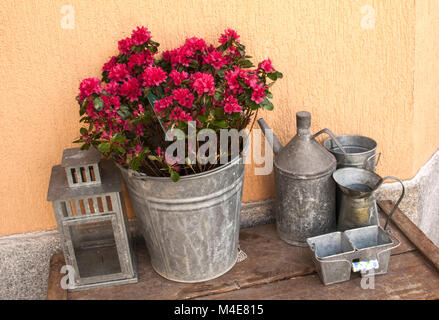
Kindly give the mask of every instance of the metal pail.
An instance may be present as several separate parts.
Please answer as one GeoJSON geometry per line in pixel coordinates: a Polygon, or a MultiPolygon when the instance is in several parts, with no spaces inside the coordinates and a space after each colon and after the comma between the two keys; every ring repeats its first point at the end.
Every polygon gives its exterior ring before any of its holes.
{"type": "Polygon", "coordinates": [[[241,203],[244,174],[244,157],[237,157],[231,162],[216,169],[204,173],[187,176],[182,176],[178,182],[174,182],[169,178],[147,176],[134,171],[119,167],[123,176],[146,243],[154,270],[162,276],[170,280],[189,283],[206,281],[220,276],[230,270],[237,262],[241,203]]]}
{"type": "Polygon", "coordinates": [[[363,168],[372,171],[374,171],[379,161],[381,153],[376,153],[377,145],[376,141],[368,137],[357,135],[341,135],[336,137],[337,141],[342,145],[346,152],[346,156],[334,142],[332,138],[328,138],[324,143],[325,148],[335,156],[338,164],[336,169],[347,167],[352,167],[363,168]]]}

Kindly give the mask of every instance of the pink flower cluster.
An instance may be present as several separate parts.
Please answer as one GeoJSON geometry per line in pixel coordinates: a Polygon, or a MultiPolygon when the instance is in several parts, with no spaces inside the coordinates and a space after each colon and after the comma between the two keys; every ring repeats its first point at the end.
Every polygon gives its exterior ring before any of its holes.
{"type": "Polygon", "coordinates": [[[157,121],[151,110],[151,106],[165,127],[176,126],[184,127],[186,121],[196,121],[197,129],[227,127],[241,129],[247,125],[254,110],[271,104],[268,100],[269,87],[266,79],[277,79],[278,72],[274,68],[270,59],[262,60],[255,69],[251,69],[253,65],[245,53],[245,48],[240,42],[240,37],[233,29],[226,29],[218,40],[219,46],[207,45],[204,39],[194,37],[186,39],[183,45],[175,49],[163,52],[160,59],[155,58],[159,44],[151,40],[151,32],[146,27],[137,27],[130,36],[118,42],[119,54],[110,58],[102,68],[102,80],[95,78],[84,79],[80,84],[78,97],[84,122],[93,124],[93,131],[83,135],[83,140],[90,144],[111,141],[111,145],[118,153],[120,163],[128,164],[132,158],[140,155],[145,148],[155,151],[155,147],[148,146],[148,137],[154,137],[158,133],[147,131],[157,127],[157,121]]]}

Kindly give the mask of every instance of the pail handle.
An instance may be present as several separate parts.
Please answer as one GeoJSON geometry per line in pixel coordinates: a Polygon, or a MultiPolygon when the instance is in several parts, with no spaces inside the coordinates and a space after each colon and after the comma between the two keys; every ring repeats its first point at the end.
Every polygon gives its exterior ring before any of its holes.
{"type": "Polygon", "coordinates": [[[342,163],[345,159],[347,155],[347,154],[341,143],[339,143],[335,136],[329,129],[326,128],[321,130],[312,136],[313,140],[314,139],[321,134],[324,133],[328,134],[331,138],[336,144],[343,153],[343,159],[338,162],[337,164],[338,164],[342,163]]]}
{"type": "Polygon", "coordinates": [[[346,259],[331,260],[329,261],[324,260],[318,257],[317,256],[315,249],[315,245],[313,242],[310,247],[311,249],[314,253],[314,258],[321,263],[328,263],[341,262],[345,262],[349,264],[350,267],[352,262],[346,259]]]}
{"type": "Polygon", "coordinates": [[[401,184],[402,188],[402,191],[400,196],[394,207],[392,209],[387,218],[384,228],[385,231],[391,218],[394,213],[398,207],[403,198],[405,194],[405,189],[404,185],[401,180],[396,177],[392,176],[386,176],[388,177],[384,177],[381,181],[381,183],[385,181],[385,180],[392,179],[397,181],[401,184]]]}
{"type": "Polygon", "coordinates": [[[364,161],[363,166],[364,169],[368,169],[368,165],[371,160],[377,157],[377,159],[375,160],[371,170],[372,172],[377,167],[380,160],[381,154],[381,152],[377,152],[379,153],[374,153],[374,154],[370,156],[364,161]]]}
{"type": "Polygon", "coordinates": [[[396,240],[397,244],[391,247],[378,252],[377,255],[377,259],[379,259],[379,256],[383,253],[394,249],[400,246],[401,242],[398,238],[394,235],[393,234],[389,228],[389,230],[385,232],[393,239],[396,240]]]}

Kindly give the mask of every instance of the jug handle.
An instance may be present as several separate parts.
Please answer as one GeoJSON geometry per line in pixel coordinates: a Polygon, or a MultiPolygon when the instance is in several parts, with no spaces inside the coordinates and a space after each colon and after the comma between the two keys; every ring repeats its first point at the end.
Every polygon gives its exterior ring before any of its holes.
{"type": "Polygon", "coordinates": [[[339,143],[335,136],[329,129],[326,128],[321,130],[312,136],[313,140],[314,139],[321,134],[324,133],[328,134],[340,149],[343,153],[343,159],[338,162],[337,164],[339,164],[343,162],[346,157],[347,154],[341,143],[339,143]]]}
{"type": "Polygon", "coordinates": [[[392,209],[387,218],[384,228],[385,231],[391,218],[394,213],[398,207],[403,198],[405,194],[405,189],[404,185],[401,180],[396,177],[392,176],[388,176],[386,177],[385,177],[381,180],[382,182],[386,180],[387,179],[392,179],[397,181],[401,184],[402,188],[402,191],[400,196],[398,200],[392,209]]]}
{"type": "Polygon", "coordinates": [[[381,152],[377,152],[379,153],[375,153],[366,159],[363,164],[363,168],[367,169],[369,161],[377,157],[377,158],[374,162],[373,169],[370,171],[374,171],[374,170],[378,165],[380,160],[381,154],[381,152]]]}

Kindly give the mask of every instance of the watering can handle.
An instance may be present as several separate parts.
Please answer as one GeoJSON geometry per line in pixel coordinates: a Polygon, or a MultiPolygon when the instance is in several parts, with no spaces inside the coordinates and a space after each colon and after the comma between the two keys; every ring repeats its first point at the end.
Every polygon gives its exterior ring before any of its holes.
{"type": "Polygon", "coordinates": [[[400,196],[398,200],[392,209],[387,218],[384,228],[385,231],[387,227],[389,222],[390,221],[392,216],[398,207],[403,198],[405,194],[405,189],[404,185],[401,180],[395,177],[391,176],[387,176],[382,179],[382,182],[386,180],[387,179],[392,179],[397,181],[401,184],[402,188],[402,191],[400,196]]]}
{"type": "Polygon", "coordinates": [[[377,152],[379,153],[375,153],[369,157],[364,161],[363,166],[366,169],[368,169],[368,165],[370,161],[371,160],[375,158],[376,158],[372,167],[371,171],[375,171],[373,170],[377,167],[380,160],[381,154],[381,152],[377,152]]]}
{"type": "Polygon", "coordinates": [[[337,163],[339,164],[343,162],[347,154],[341,143],[339,143],[335,136],[329,129],[326,128],[321,130],[312,136],[313,140],[314,139],[321,134],[324,133],[328,134],[343,153],[343,159],[337,163]]]}

